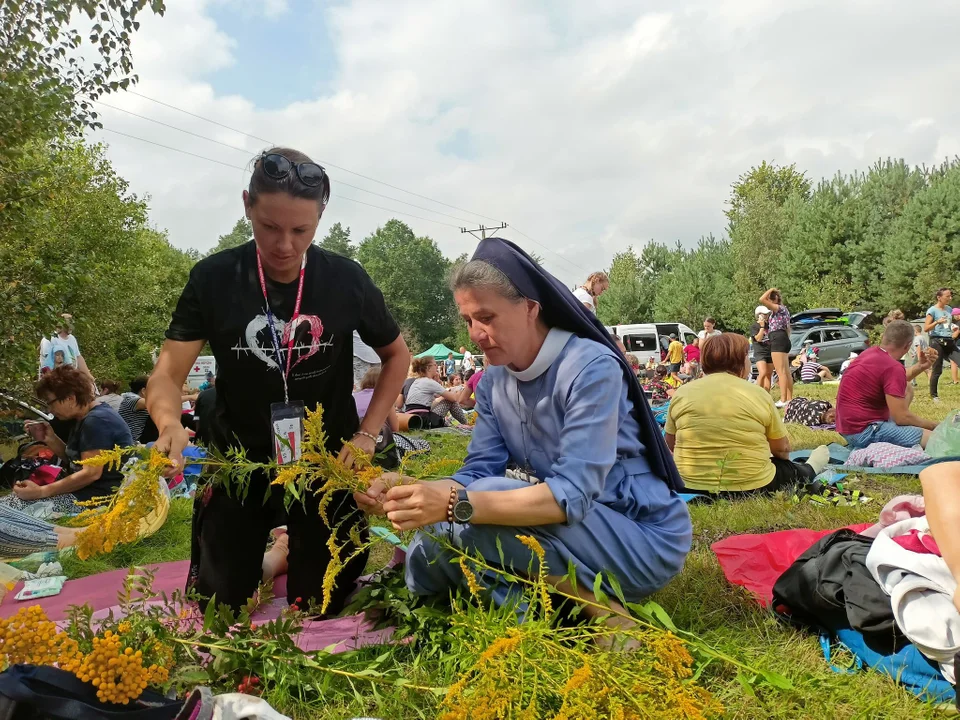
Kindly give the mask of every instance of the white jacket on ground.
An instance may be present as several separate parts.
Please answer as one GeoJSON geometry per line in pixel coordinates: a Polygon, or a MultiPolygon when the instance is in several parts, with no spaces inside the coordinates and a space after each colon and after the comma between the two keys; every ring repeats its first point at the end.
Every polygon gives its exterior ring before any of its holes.
{"type": "Polygon", "coordinates": [[[866,563],[871,573],[890,598],[895,621],[901,630],[925,656],[939,663],[942,674],[951,684],[955,683],[954,657],[960,650],[960,615],[952,601],[957,584],[943,558],[932,554],[915,553],[900,546],[891,539],[914,530],[929,532],[928,520],[924,516],[900,521],[880,531],[867,555],[866,563]]]}

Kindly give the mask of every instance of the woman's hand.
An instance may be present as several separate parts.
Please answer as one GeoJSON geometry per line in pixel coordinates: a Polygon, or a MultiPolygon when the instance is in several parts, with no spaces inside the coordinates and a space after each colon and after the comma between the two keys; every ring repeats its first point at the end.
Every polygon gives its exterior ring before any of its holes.
{"type": "Polygon", "coordinates": [[[446,520],[451,494],[451,488],[456,487],[449,479],[438,481],[423,481],[408,485],[396,485],[386,492],[386,500],[383,504],[383,510],[395,529],[400,531],[414,529],[441,522],[446,520]]]}
{"type": "Polygon", "coordinates": [[[175,477],[183,470],[183,451],[189,443],[189,436],[186,429],[179,423],[169,424],[161,431],[153,447],[159,452],[165,454],[172,461],[173,465],[166,468],[163,472],[163,476],[167,478],[175,477]]]}
{"type": "Polygon", "coordinates": [[[372,482],[366,491],[354,493],[354,498],[359,508],[369,515],[385,515],[382,505],[386,498],[386,494],[389,489],[405,481],[416,482],[414,478],[405,478],[399,474],[390,472],[383,474],[372,482]]]}
{"type": "Polygon", "coordinates": [[[48,498],[52,495],[49,491],[52,485],[41,486],[31,481],[20,481],[14,484],[13,490],[14,494],[21,500],[26,501],[31,501],[48,498]]]}
{"type": "MultiPolygon", "coordinates": [[[[353,446],[362,451],[372,460],[375,454],[376,448],[376,441],[364,435],[359,434],[355,434],[350,442],[353,446]]],[[[356,459],[352,450],[348,445],[344,445],[339,455],[339,461],[344,464],[347,468],[352,468],[356,459]]]]}

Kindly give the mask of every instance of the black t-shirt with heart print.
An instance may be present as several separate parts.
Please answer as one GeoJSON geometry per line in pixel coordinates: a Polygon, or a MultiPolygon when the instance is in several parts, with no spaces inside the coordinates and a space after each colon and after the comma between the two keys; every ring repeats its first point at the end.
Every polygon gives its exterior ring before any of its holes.
{"type": "MultiPolygon", "coordinates": [[[[268,330],[265,304],[258,277],[255,244],[252,240],[245,245],[217,253],[196,263],[175,309],[166,337],[175,341],[208,340],[217,362],[215,418],[211,428],[211,442],[220,449],[240,445],[258,460],[270,455],[273,449],[269,405],[285,400],[281,374],[286,368],[286,346],[284,330],[293,313],[299,281],[280,283],[267,279],[268,298],[282,348],[279,362],[268,330]]],[[[336,452],[360,427],[353,396],[353,330],[357,331],[364,342],[377,349],[395,341],[401,332],[387,308],[381,292],[358,263],[311,245],[308,249],[300,317],[296,330],[288,385],[290,401],[301,400],[308,409],[322,405],[329,450],[336,452]]]]}

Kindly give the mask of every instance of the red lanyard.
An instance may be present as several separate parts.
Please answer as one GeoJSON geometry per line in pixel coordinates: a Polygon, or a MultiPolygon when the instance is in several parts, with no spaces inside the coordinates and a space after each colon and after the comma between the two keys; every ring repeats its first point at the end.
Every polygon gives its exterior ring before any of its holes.
{"type": "MultiPolygon", "coordinates": [[[[286,370],[283,374],[285,395],[287,394],[286,379],[289,375],[291,367],[292,353],[295,341],[295,331],[300,312],[305,275],[306,255],[305,251],[301,264],[298,289],[292,316],[287,326],[288,341],[287,347],[286,370]]],[[[274,324],[274,320],[268,297],[266,282],[259,250],[257,248],[257,265],[259,280],[265,303],[268,324],[276,355],[278,368],[280,367],[280,339],[274,324]]]]}

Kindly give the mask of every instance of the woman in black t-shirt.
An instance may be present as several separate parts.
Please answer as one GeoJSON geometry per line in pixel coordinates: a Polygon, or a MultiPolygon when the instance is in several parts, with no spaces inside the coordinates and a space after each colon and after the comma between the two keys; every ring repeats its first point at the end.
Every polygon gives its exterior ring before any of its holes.
{"type": "Polygon", "coordinates": [[[47,423],[35,423],[29,427],[31,435],[48,446],[59,457],[67,462],[68,474],[48,485],[39,485],[29,480],[17,483],[6,503],[20,510],[28,503],[42,500],[53,501],[55,512],[70,513],[78,511],[77,500],[83,501],[113,493],[122,483],[121,472],[100,467],[85,467],[74,465],[77,461],[93,457],[101,451],[130,446],[133,442],[128,426],[114,409],[105,404],[94,404],[93,381],[87,373],[69,366],[61,366],[43,375],[35,387],[37,397],[46,402],[48,408],[57,419],[74,421],[68,438],[65,443],[47,423]]]}
{"type": "Polygon", "coordinates": [[[756,384],[767,391],[771,390],[773,367],[768,328],[769,309],[762,305],[756,308],[756,322],[750,327],[750,338],[752,349],[752,354],[757,370],[756,384]]]}
{"type": "MultiPolygon", "coordinates": [[[[265,461],[274,456],[276,443],[271,405],[323,407],[329,449],[350,464],[353,458],[342,446],[346,439],[372,455],[376,439],[405,377],[410,354],[380,292],[357,263],[311,244],[331,189],[324,169],[296,150],[274,148],[257,157],[243,203],[254,232],[254,241],[204,258],[194,267],[174,313],[165,342],[148,387],[146,404],[160,432],[156,446],[180,466],[188,437],[181,423],[181,386],[208,341],[217,363],[216,398],[208,426],[209,442],[221,450],[241,446],[252,460],[265,461]],[[382,373],[362,424],[353,399],[353,331],[382,359],[382,373]]],[[[252,596],[261,577],[261,561],[283,489],[274,488],[270,502],[263,503],[270,478],[255,474],[245,500],[232,496],[220,485],[201,494],[195,506],[193,560],[189,582],[201,595],[238,608],[252,596]]],[[[288,513],[289,542],[287,600],[321,600],[323,577],[330,555],[326,545],[330,532],[318,515],[318,498],[308,493],[303,505],[295,505],[288,513]]],[[[359,523],[364,536],[367,526],[349,493],[342,493],[329,506],[346,557],[351,553],[347,530],[359,523]]],[[[337,613],[366,564],[366,553],[361,553],[340,572],[329,610],[337,613]]]]}

